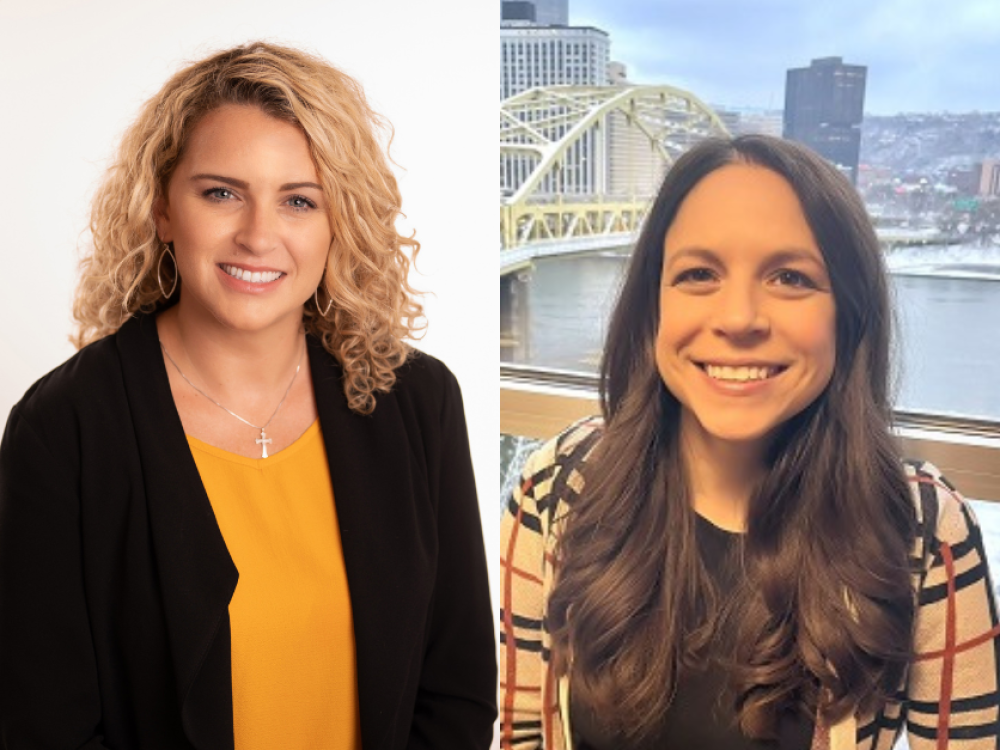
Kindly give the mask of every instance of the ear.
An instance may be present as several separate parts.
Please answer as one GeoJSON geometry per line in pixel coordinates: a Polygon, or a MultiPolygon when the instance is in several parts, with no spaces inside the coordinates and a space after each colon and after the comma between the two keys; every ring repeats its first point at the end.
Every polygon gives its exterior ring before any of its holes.
{"type": "Polygon", "coordinates": [[[165,244],[173,241],[172,234],[172,228],[170,219],[169,206],[165,197],[161,195],[154,201],[153,208],[153,219],[156,227],[158,239],[165,244]]]}

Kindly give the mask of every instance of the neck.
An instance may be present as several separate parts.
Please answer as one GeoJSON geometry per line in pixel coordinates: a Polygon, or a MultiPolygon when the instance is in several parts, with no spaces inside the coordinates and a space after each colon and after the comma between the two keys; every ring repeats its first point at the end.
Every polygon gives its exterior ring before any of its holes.
{"type": "Polygon", "coordinates": [[[752,494],[766,473],[765,453],[766,447],[762,441],[746,442],[733,442],[718,439],[706,434],[700,427],[685,429],[685,419],[694,420],[686,415],[682,417],[681,436],[682,451],[689,480],[693,507],[697,513],[721,528],[737,532],[746,531],[749,505],[752,494]]]}
{"type": "Polygon", "coordinates": [[[158,316],[158,327],[160,340],[186,376],[201,387],[207,389],[220,400],[236,396],[235,403],[262,398],[268,401],[276,390],[285,390],[297,366],[303,363],[303,331],[301,319],[290,319],[257,331],[239,331],[220,325],[206,324],[205,317],[188,315],[183,305],[179,303],[158,316]]]}

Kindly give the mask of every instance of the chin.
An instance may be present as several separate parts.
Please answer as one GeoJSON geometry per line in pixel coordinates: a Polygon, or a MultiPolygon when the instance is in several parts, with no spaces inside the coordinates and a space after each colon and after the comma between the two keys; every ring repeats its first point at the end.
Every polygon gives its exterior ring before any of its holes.
{"type": "MultiPolygon", "coordinates": [[[[290,317],[294,317],[296,313],[280,313],[268,310],[254,309],[244,310],[226,310],[215,316],[219,323],[228,328],[243,333],[252,333],[268,329],[275,325],[285,323],[290,317]]],[[[301,319],[301,311],[298,311],[298,319],[301,319]]]]}
{"type": "Polygon", "coordinates": [[[737,414],[733,414],[726,418],[702,418],[697,415],[695,420],[706,438],[733,444],[751,445],[769,441],[780,429],[785,420],[764,420],[742,417],[737,414]]]}
{"type": "Polygon", "coordinates": [[[769,441],[776,432],[777,428],[773,427],[769,429],[752,430],[735,428],[736,429],[705,429],[706,435],[711,439],[736,445],[751,445],[769,441]]]}

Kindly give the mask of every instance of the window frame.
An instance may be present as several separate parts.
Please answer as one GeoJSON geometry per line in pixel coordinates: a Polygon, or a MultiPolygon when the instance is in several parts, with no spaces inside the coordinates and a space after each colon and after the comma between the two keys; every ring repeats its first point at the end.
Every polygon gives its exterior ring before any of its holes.
{"type": "MultiPolygon", "coordinates": [[[[894,430],[905,457],[931,461],[967,498],[1000,503],[1000,422],[962,417],[896,410],[894,430]]],[[[600,412],[597,394],[598,379],[596,375],[501,363],[500,368],[500,433],[544,440],[550,438],[576,420],[600,412]]]]}

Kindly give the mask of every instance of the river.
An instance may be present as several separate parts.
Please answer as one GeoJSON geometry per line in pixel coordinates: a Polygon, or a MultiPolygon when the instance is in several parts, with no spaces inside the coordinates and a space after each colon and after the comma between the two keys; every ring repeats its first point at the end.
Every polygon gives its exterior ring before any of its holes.
{"type": "MultiPolygon", "coordinates": [[[[1000,420],[1000,248],[931,247],[897,250],[888,257],[898,326],[896,407],[905,410],[1000,420]]],[[[515,282],[519,302],[510,326],[513,340],[500,351],[502,360],[551,368],[596,373],[608,320],[628,256],[621,251],[540,259],[515,282]]],[[[502,311],[502,319],[510,319],[510,311],[502,311]]]]}

